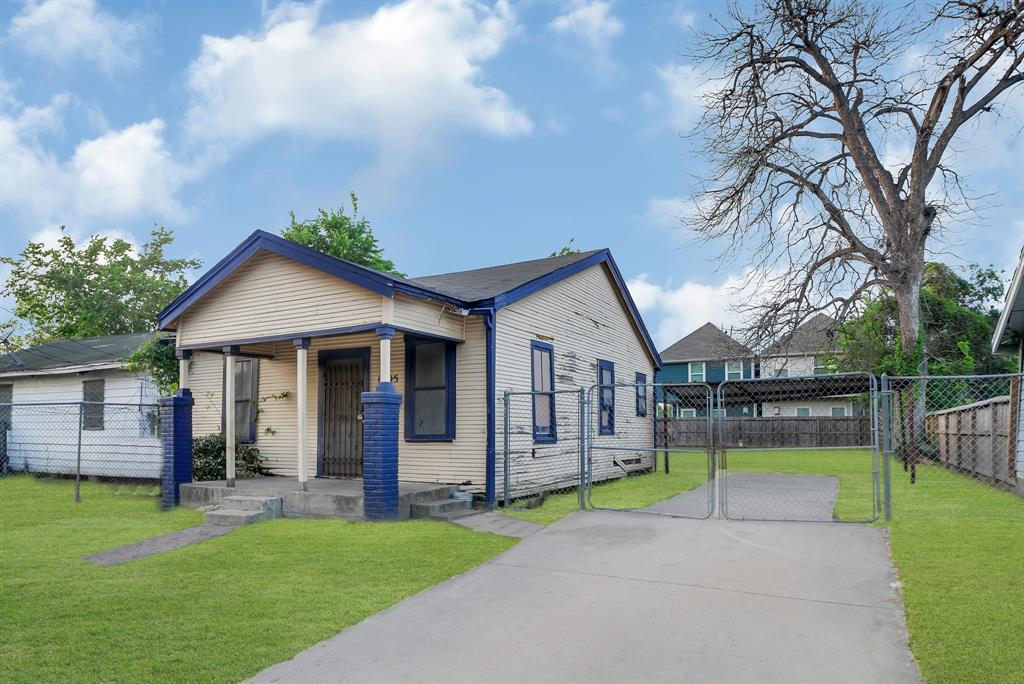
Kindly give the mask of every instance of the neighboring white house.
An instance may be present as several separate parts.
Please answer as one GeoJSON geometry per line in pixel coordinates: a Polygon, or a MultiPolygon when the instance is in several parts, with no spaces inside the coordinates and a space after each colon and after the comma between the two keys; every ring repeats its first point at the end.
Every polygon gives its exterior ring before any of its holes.
{"type": "MultiPolygon", "coordinates": [[[[1006,293],[1002,309],[991,341],[993,353],[1001,351],[1008,352],[1016,351],[1018,355],[1018,370],[1024,373],[1024,249],[1022,249],[1019,261],[1006,293]]],[[[1024,490],[1024,420],[1018,418],[1024,414],[1024,392],[1017,391],[1016,396],[1017,404],[1015,414],[1018,417],[1016,421],[1016,452],[1015,467],[1020,489],[1024,490]]]]}
{"type": "MultiPolygon", "coordinates": [[[[765,349],[760,358],[760,378],[806,377],[827,374],[832,372],[825,358],[836,349],[832,334],[836,326],[836,321],[825,314],[817,314],[778,342],[765,349]]],[[[863,412],[850,395],[830,396],[814,396],[814,386],[808,385],[807,399],[762,402],[762,416],[805,417],[849,417],[863,412]]]]}
{"type": "Polygon", "coordinates": [[[71,475],[80,466],[81,475],[153,479],[160,478],[162,461],[156,407],[158,392],[152,380],[145,373],[125,369],[126,362],[133,351],[152,338],[155,333],[144,333],[58,341],[0,355],[0,470],[71,475]]]}
{"type": "MultiPolygon", "coordinates": [[[[182,384],[194,396],[193,433],[219,432],[227,420],[239,440],[256,446],[272,474],[291,477],[361,477],[363,464],[362,394],[381,384],[400,394],[398,476],[400,481],[456,484],[493,500],[503,487],[504,390],[554,392],[590,387],[598,383],[651,383],[661,361],[609,251],[601,250],[419,278],[400,278],[338,259],[258,230],[199,279],[158,317],[161,329],[176,332],[176,347],[182,360],[182,384]],[[235,378],[226,394],[225,377],[235,378]]],[[[508,434],[522,445],[508,479],[515,495],[578,481],[579,398],[558,394],[518,400],[508,434]]],[[[615,459],[652,459],[654,413],[632,388],[619,386],[595,396],[595,436],[601,446],[622,448],[596,452],[594,479],[623,475],[615,459]]]]}

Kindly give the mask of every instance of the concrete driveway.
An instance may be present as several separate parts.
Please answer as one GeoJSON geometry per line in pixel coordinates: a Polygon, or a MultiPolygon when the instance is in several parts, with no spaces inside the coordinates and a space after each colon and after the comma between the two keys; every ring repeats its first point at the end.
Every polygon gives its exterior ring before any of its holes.
{"type": "Polygon", "coordinates": [[[585,512],[573,515],[524,540],[516,548],[475,569],[399,603],[254,678],[258,682],[898,682],[920,682],[908,648],[903,614],[882,528],[836,524],[768,523],[686,520],[637,513],[585,512]]]}

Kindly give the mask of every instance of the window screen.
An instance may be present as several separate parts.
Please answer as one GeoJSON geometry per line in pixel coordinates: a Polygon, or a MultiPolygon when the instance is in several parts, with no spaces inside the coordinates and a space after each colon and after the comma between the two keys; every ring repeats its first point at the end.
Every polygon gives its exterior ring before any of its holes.
{"type": "Polygon", "coordinates": [[[105,379],[83,381],[83,401],[82,428],[89,430],[104,430],[105,379]]]}

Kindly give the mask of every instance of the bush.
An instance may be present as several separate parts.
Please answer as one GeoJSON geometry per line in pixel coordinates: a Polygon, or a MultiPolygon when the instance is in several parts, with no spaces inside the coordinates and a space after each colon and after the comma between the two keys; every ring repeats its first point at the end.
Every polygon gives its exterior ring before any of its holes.
{"type": "MultiPolygon", "coordinates": [[[[224,433],[216,433],[194,437],[192,451],[192,475],[194,481],[222,480],[226,478],[226,442],[224,433]]],[[[236,444],[236,477],[242,478],[265,474],[258,449],[245,444],[236,444]]]]}

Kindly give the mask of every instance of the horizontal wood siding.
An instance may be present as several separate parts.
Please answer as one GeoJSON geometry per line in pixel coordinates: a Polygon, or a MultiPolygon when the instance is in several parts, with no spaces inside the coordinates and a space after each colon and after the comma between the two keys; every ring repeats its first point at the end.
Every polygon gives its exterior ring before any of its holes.
{"type": "Polygon", "coordinates": [[[276,254],[262,251],[252,256],[248,261],[187,311],[178,322],[178,346],[190,346],[213,342],[247,339],[262,336],[345,327],[381,321],[381,296],[316,269],[276,254]]]}
{"type": "Polygon", "coordinates": [[[469,317],[457,315],[452,312],[452,305],[428,300],[419,299],[400,294],[396,294],[394,298],[394,325],[403,328],[408,328],[426,333],[459,340],[463,339],[465,325],[469,317]]]}
{"type": "MultiPolygon", "coordinates": [[[[637,371],[646,375],[649,383],[654,381],[654,364],[604,265],[596,265],[497,311],[496,338],[496,358],[497,490],[500,496],[504,486],[502,461],[504,436],[502,392],[531,390],[531,340],[547,341],[554,347],[555,391],[592,387],[598,381],[598,359],[613,362],[617,383],[634,384],[637,371]]],[[[532,445],[532,416],[527,397],[514,400],[509,437],[515,444],[528,443],[527,448],[513,448],[509,480],[514,493],[524,493],[543,485],[549,488],[574,483],[578,475],[578,406],[573,397],[560,394],[556,400],[557,443],[532,445]]],[[[647,418],[636,417],[635,394],[631,388],[618,388],[615,393],[615,435],[597,436],[597,408],[590,414],[596,446],[613,448],[594,450],[594,478],[598,480],[621,476],[624,471],[615,465],[615,459],[639,459],[648,465],[652,458],[654,405],[649,406],[647,418]]]]}
{"type": "Polygon", "coordinates": [[[12,402],[10,428],[6,436],[7,456],[11,469],[39,473],[74,474],[78,461],[79,402],[83,401],[83,380],[102,380],[104,384],[103,429],[82,430],[81,474],[91,476],[156,479],[161,475],[162,457],[156,417],[157,390],[151,380],[139,373],[113,369],[77,374],[6,378],[0,382],[12,384],[12,402]],[[48,402],[49,406],[27,405],[35,402],[48,402]]]}

